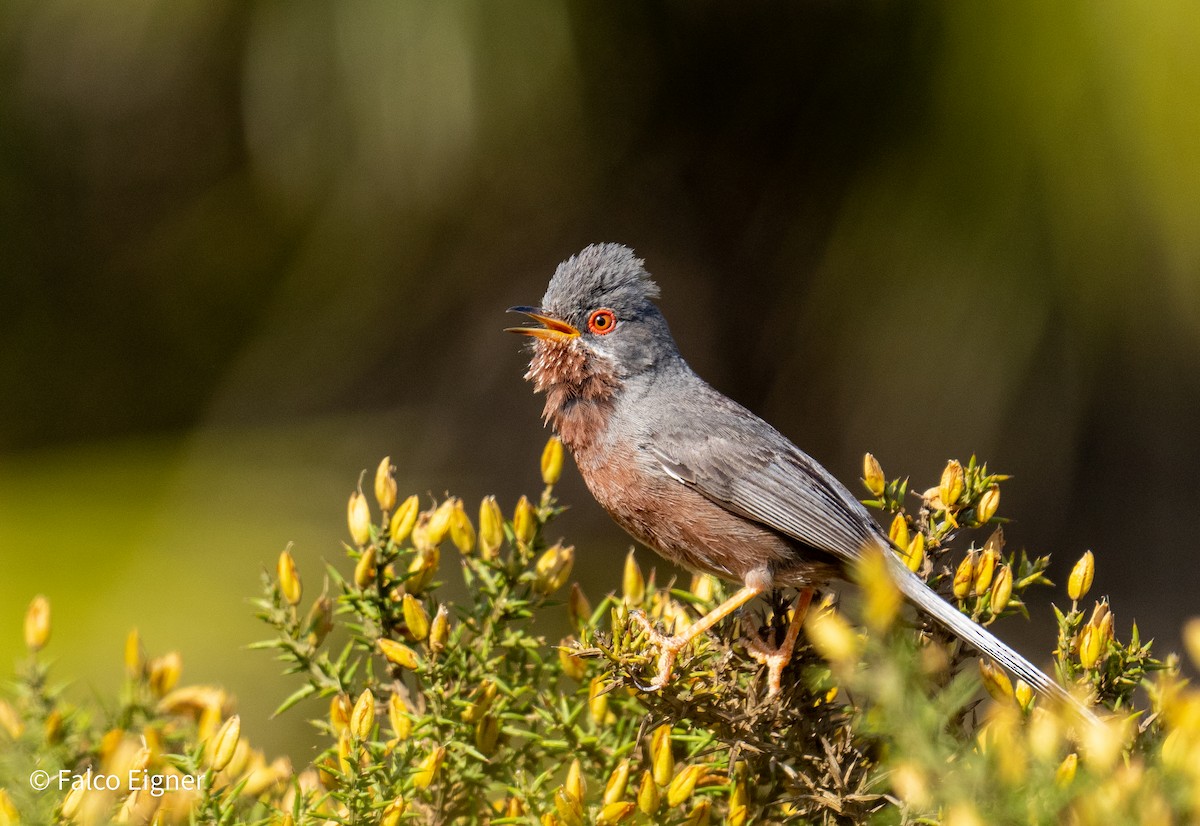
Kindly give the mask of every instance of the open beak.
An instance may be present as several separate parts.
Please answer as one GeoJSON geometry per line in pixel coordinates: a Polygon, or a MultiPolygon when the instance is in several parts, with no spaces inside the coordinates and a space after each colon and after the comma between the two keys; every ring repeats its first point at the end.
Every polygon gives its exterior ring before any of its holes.
{"type": "Polygon", "coordinates": [[[508,312],[515,312],[523,314],[543,325],[542,327],[516,327],[506,328],[505,331],[534,337],[546,340],[562,340],[577,337],[581,334],[575,327],[549,315],[541,308],[522,306],[510,307],[508,312]]]}

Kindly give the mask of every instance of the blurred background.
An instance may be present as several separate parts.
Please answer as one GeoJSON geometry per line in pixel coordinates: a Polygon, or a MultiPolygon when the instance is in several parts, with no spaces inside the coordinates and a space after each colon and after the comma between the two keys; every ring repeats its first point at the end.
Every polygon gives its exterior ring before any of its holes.
{"type": "MultiPolygon", "coordinates": [[[[81,700],[110,694],[120,682],[123,635],[138,626],[150,654],[182,650],[185,681],[221,683],[236,694],[252,741],[308,759],[304,712],[265,718],[294,687],[251,642],[267,635],[249,603],[280,550],[292,542],[310,596],[320,591],[321,560],[342,561],[346,499],[363,470],[392,455],[402,493],[498,494],[505,509],[539,486],[540,404],[523,381],[522,343],[501,333],[508,305],[537,302],[556,263],[593,240],[633,245],[662,285],[662,305],[686,358],[712,383],[769,419],[858,492],[862,452],[875,452],[888,475],[911,474],[918,490],[934,483],[946,459],[975,453],[1014,478],[1003,491],[1010,543],[1055,556],[1053,598],[1064,604],[1066,571],[1086,548],[1097,553],[1096,595],[1111,594],[1122,638],[1133,620],[1166,651],[1178,649],[1181,620],[1197,611],[1200,360],[1200,5],[1174,0],[1154,4],[754,3],[735,12],[718,3],[234,2],[230,0],[8,0],[0,6],[0,666],[21,657],[21,615],[37,592],[52,599],[56,670],[81,700]]],[[[596,507],[571,471],[559,491],[572,508],[556,529],[580,547],[579,574],[595,598],[611,587],[629,540],[596,507]]],[[[1005,621],[999,633],[1046,663],[1054,623],[1044,602],[1032,622],[1005,621]]]]}

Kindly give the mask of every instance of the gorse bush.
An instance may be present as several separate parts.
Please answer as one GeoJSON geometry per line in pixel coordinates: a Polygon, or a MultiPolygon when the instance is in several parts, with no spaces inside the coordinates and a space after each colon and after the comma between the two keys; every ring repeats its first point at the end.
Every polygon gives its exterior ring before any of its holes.
{"type": "MultiPolygon", "coordinates": [[[[305,584],[288,550],[265,580],[257,611],[272,633],[256,647],[273,651],[297,684],[278,712],[318,706],[323,749],[312,765],[297,770],[254,749],[225,692],[211,686],[178,686],[180,656],[145,657],[135,632],[127,640],[121,696],[92,708],[72,707],[52,684],[41,654],[50,634],[50,605],[38,597],[28,611],[25,633],[29,656],[0,706],[0,823],[477,823],[580,824],[651,823],[1064,823],[1194,823],[1200,816],[1200,693],[1181,680],[1177,657],[1156,660],[1136,629],[1122,642],[1108,602],[1085,605],[1096,562],[1089,551],[1077,563],[1067,585],[1068,609],[1056,612],[1058,676],[1083,700],[1107,710],[1099,727],[1043,700],[990,664],[974,667],[970,652],[903,606],[880,558],[867,558],[841,607],[829,599],[812,608],[780,693],[769,698],[762,650],[788,628],[788,602],[778,594],[758,612],[744,609],[683,653],[673,680],[657,693],[638,689],[654,675],[657,655],[630,614],[639,609],[663,627],[681,629],[720,602],[725,586],[708,576],[663,583],[644,573],[631,550],[612,592],[590,597],[570,579],[575,550],[552,534],[562,450],[553,439],[542,456],[543,491],[537,499],[522,498],[508,519],[490,496],[472,517],[458,497],[422,506],[416,495],[400,501],[388,459],[376,471],[373,503],[359,490],[350,497],[345,557],[305,584]],[[39,770],[52,780],[45,791],[30,786],[39,770]]],[[[950,462],[937,485],[915,496],[904,479],[889,480],[868,454],[863,481],[908,566],[983,625],[1025,610],[1024,593],[1046,581],[1047,560],[1007,549],[997,515],[1001,477],[974,462],[950,462]]],[[[1200,661],[1200,619],[1185,629],[1192,656],[1200,661]]]]}

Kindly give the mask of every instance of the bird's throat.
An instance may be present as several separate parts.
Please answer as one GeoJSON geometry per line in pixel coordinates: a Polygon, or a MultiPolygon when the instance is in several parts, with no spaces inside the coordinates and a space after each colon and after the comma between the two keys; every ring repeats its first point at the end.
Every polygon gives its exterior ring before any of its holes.
{"type": "Polygon", "coordinates": [[[556,431],[563,442],[579,459],[579,453],[590,451],[606,430],[614,396],[620,382],[608,361],[587,351],[575,341],[539,340],[525,378],[533,383],[536,391],[547,395],[542,417],[556,431]]]}

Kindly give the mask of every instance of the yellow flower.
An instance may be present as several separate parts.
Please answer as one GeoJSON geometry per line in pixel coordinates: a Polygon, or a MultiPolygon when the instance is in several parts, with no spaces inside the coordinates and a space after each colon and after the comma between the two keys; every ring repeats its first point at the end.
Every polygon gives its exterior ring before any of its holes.
{"type": "Polygon", "coordinates": [[[351,494],[347,508],[347,516],[349,531],[354,544],[361,547],[369,542],[371,518],[369,507],[365,496],[360,491],[356,491],[351,494]]]}
{"type": "Polygon", "coordinates": [[[24,626],[24,637],[26,646],[30,652],[35,653],[43,648],[47,643],[51,634],[50,605],[48,599],[43,595],[38,595],[31,602],[26,612],[24,626]]]}
{"type": "Polygon", "coordinates": [[[863,458],[863,481],[869,491],[875,496],[879,496],[885,491],[886,481],[880,462],[870,453],[866,453],[863,458]]]}
{"type": "Polygon", "coordinates": [[[541,472],[544,483],[549,486],[556,484],[559,480],[563,468],[564,454],[562,443],[555,435],[547,441],[541,457],[541,472]]]}
{"type": "Polygon", "coordinates": [[[232,715],[219,729],[208,749],[210,767],[217,772],[223,769],[231,762],[240,740],[240,719],[239,715],[232,715]]]}
{"type": "Polygon", "coordinates": [[[393,469],[390,463],[390,457],[385,457],[378,465],[374,481],[374,491],[377,502],[383,511],[389,511],[395,506],[397,495],[397,483],[392,474],[393,469]]]}
{"type": "Polygon", "coordinates": [[[479,539],[480,555],[484,560],[491,561],[496,559],[504,538],[503,527],[503,518],[494,496],[488,496],[481,501],[479,519],[479,539]]]}
{"type": "Polygon", "coordinates": [[[295,562],[289,550],[285,549],[279,556],[277,564],[277,576],[281,595],[290,605],[295,606],[300,602],[302,595],[302,583],[297,570],[295,562]]]}
{"type": "Polygon", "coordinates": [[[378,641],[378,645],[383,656],[391,662],[408,670],[416,670],[419,666],[419,661],[416,652],[407,646],[393,640],[384,638],[378,641]]]}
{"type": "Polygon", "coordinates": [[[419,499],[415,494],[409,496],[394,513],[389,524],[389,535],[393,542],[401,543],[408,537],[416,523],[420,508],[419,499]]]}
{"type": "Polygon", "coordinates": [[[939,487],[939,496],[944,506],[949,509],[957,502],[963,490],[964,480],[964,473],[961,464],[956,460],[950,460],[943,471],[939,487]]]}
{"type": "Polygon", "coordinates": [[[630,773],[630,763],[629,759],[623,759],[614,770],[607,781],[603,798],[603,803],[607,805],[620,801],[624,797],[630,773]]]}
{"type": "Polygon", "coordinates": [[[368,739],[374,726],[375,718],[375,699],[370,689],[365,689],[355,703],[350,716],[349,727],[354,736],[360,740],[368,739]]]}
{"type": "Polygon", "coordinates": [[[444,747],[438,745],[421,761],[412,777],[413,786],[417,789],[422,790],[428,788],[435,780],[443,763],[446,751],[444,747]]]}
{"type": "Polygon", "coordinates": [[[1074,601],[1081,599],[1087,594],[1091,587],[1094,576],[1094,555],[1089,549],[1081,557],[1074,566],[1069,576],[1068,583],[1068,596],[1074,601]]]}
{"type": "Polygon", "coordinates": [[[645,580],[639,565],[636,560],[634,551],[631,547],[628,553],[624,565],[622,594],[624,602],[628,605],[641,605],[645,596],[645,580]]]}

